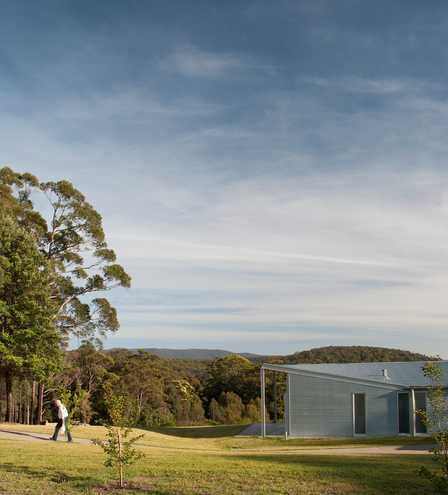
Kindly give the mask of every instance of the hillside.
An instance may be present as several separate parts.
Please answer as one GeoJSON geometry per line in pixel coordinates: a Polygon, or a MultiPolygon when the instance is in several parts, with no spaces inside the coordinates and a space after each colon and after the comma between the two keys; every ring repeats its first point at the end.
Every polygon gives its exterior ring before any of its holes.
{"type": "MultiPolygon", "coordinates": [[[[156,348],[144,348],[144,350],[152,354],[156,354],[162,358],[180,360],[212,360],[216,357],[221,358],[232,354],[236,354],[249,360],[256,363],[260,363],[275,360],[280,360],[285,364],[341,363],[358,362],[392,362],[437,360],[438,358],[399,349],[365,346],[327,346],[308,350],[295,352],[294,354],[284,356],[282,355],[259,355],[245,352],[239,353],[218,349],[178,349],[156,348]]],[[[140,350],[136,348],[129,350],[136,353],[140,350]]]]}
{"type": "Polygon", "coordinates": [[[316,348],[309,350],[297,352],[291,355],[283,357],[279,357],[285,364],[292,363],[298,364],[329,363],[346,363],[369,362],[392,362],[419,361],[438,360],[438,358],[399,349],[364,346],[328,346],[326,347],[316,348]]]}
{"type": "MultiPolygon", "coordinates": [[[[228,355],[237,354],[248,359],[259,357],[262,357],[254,354],[244,352],[242,353],[237,353],[224,350],[216,349],[178,349],[156,348],[144,348],[142,349],[152,354],[156,354],[162,358],[175,359],[192,359],[209,360],[218,357],[224,357],[228,355]]],[[[134,353],[138,353],[138,348],[128,349],[134,353]]],[[[110,350],[116,350],[115,348],[110,350]]]]}

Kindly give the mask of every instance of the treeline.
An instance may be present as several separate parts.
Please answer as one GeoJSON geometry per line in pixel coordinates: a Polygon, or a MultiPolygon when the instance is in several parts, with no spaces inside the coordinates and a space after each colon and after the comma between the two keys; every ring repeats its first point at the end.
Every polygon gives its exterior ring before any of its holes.
{"type": "MultiPolygon", "coordinates": [[[[65,352],[65,365],[63,371],[53,374],[45,383],[41,414],[42,420],[55,421],[55,411],[51,404],[53,399],[69,392],[72,398],[69,408],[73,407],[75,398],[79,399],[74,419],[82,423],[95,424],[97,420],[106,416],[103,401],[103,384],[110,381],[116,394],[126,397],[128,419],[136,426],[178,426],[213,424],[232,424],[257,422],[261,420],[260,379],[260,365],[252,363],[245,358],[235,355],[198,362],[193,361],[182,367],[179,360],[163,359],[142,349],[137,353],[124,349],[104,352],[85,342],[78,350],[65,352]]],[[[33,425],[40,416],[35,396],[35,384],[24,376],[14,379],[12,403],[13,407],[12,421],[33,425]]],[[[5,420],[4,380],[0,376],[0,419],[5,420]]]]}
{"type": "Polygon", "coordinates": [[[267,359],[281,359],[284,364],[310,364],[333,363],[351,363],[374,362],[394,362],[440,360],[440,357],[431,357],[426,355],[398,349],[367,346],[327,346],[298,352],[285,356],[277,356],[250,358],[252,362],[266,362],[267,359]]]}
{"type": "MultiPolygon", "coordinates": [[[[249,359],[253,357],[262,357],[255,354],[244,352],[240,352],[236,353],[220,349],[178,349],[156,348],[144,348],[142,349],[152,354],[156,354],[163,358],[176,359],[198,359],[202,360],[207,359],[212,359],[215,357],[224,357],[232,354],[236,354],[249,359]]],[[[130,349],[132,351],[137,352],[141,349],[130,349]]],[[[110,349],[114,351],[118,349],[110,349]]]]}
{"type": "MultiPolygon", "coordinates": [[[[134,425],[154,427],[159,426],[182,426],[212,424],[233,424],[259,422],[261,418],[260,364],[237,355],[232,355],[206,360],[178,359],[161,358],[144,350],[136,352],[125,349],[114,350],[106,352],[99,350],[89,343],[84,343],[79,349],[65,352],[65,362],[63,370],[52,375],[44,384],[42,406],[37,403],[35,383],[25,376],[15,378],[13,389],[13,422],[33,424],[41,413],[43,420],[54,421],[54,410],[51,406],[52,399],[68,392],[79,401],[74,419],[81,422],[93,424],[105,415],[102,390],[104,382],[111,382],[116,393],[125,397],[128,408],[128,417],[134,425]]],[[[423,355],[394,349],[357,346],[331,346],[296,353],[283,358],[283,363],[317,363],[403,361],[425,361],[437,359],[423,355]]],[[[273,373],[266,372],[266,412],[269,419],[274,420],[273,373]]],[[[283,402],[282,397],[286,390],[285,374],[277,373],[277,408],[278,420],[283,417],[283,402]]],[[[5,404],[3,392],[3,380],[0,376],[0,420],[5,420],[5,404]]],[[[267,359],[264,361],[281,364],[281,360],[267,359]]],[[[74,403],[68,403],[69,409],[74,403]]]]}

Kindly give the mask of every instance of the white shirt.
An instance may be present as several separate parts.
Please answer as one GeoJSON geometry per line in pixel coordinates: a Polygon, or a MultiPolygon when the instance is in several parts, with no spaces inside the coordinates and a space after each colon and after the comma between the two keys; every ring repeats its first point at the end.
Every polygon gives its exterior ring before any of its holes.
{"type": "Polygon", "coordinates": [[[67,410],[63,404],[60,404],[58,407],[58,417],[59,419],[63,419],[69,416],[67,410]]]}

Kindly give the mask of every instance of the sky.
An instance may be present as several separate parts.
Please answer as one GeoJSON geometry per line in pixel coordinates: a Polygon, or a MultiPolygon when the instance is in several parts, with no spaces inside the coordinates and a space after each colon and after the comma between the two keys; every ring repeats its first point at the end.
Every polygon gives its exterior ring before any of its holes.
{"type": "Polygon", "coordinates": [[[112,291],[106,295],[117,309],[121,328],[104,342],[104,348],[206,348],[278,356],[322,346],[357,345],[398,348],[448,359],[448,50],[448,3],[444,0],[277,0],[189,0],[52,0],[0,0],[0,164],[21,173],[30,172],[43,181],[70,180],[102,216],[107,241],[132,279],[132,288],[112,291]]]}

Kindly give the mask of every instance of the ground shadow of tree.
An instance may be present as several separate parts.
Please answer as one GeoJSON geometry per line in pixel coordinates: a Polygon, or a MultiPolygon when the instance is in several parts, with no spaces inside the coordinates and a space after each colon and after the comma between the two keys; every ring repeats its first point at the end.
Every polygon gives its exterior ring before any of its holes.
{"type": "Polygon", "coordinates": [[[361,493],[365,490],[374,489],[377,495],[403,492],[403,487],[407,488],[407,493],[432,493],[429,483],[416,475],[415,467],[421,463],[430,464],[429,456],[416,454],[411,456],[406,455],[402,456],[393,455],[331,454],[327,455],[323,454],[295,454],[291,453],[283,455],[279,454],[273,455],[242,454],[238,457],[245,460],[271,464],[275,463],[297,468],[298,478],[302,477],[303,481],[314,480],[322,475],[328,480],[332,479],[335,487],[340,484],[361,493]],[[392,459],[397,470],[394,479],[382,475],[386,473],[385,467],[392,459]]]}
{"type": "Polygon", "coordinates": [[[178,427],[137,427],[140,429],[169,436],[172,436],[182,438],[190,438],[207,439],[231,437],[238,434],[250,425],[246,424],[244,425],[225,425],[205,427],[184,427],[186,428],[178,427]]]}
{"type": "Polygon", "coordinates": [[[119,488],[119,480],[111,480],[105,483],[100,482],[96,479],[84,476],[78,476],[68,473],[63,469],[45,468],[44,471],[31,468],[30,467],[11,463],[2,464],[2,470],[15,474],[19,474],[31,478],[43,480],[50,485],[50,490],[52,484],[59,489],[64,489],[65,484],[69,485],[71,490],[79,490],[80,493],[89,492],[97,494],[114,493],[126,494],[128,492],[133,493],[167,495],[174,495],[179,493],[178,490],[162,490],[156,487],[153,479],[141,477],[133,480],[125,481],[125,488],[119,488]]]}
{"type": "Polygon", "coordinates": [[[58,484],[65,483],[70,483],[70,487],[85,488],[90,487],[96,482],[92,479],[84,476],[78,476],[68,473],[63,469],[46,468],[43,470],[39,470],[26,466],[10,463],[4,463],[2,466],[2,470],[12,473],[20,473],[20,474],[31,478],[44,479],[50,483],[54,483],[58,484]]]}

